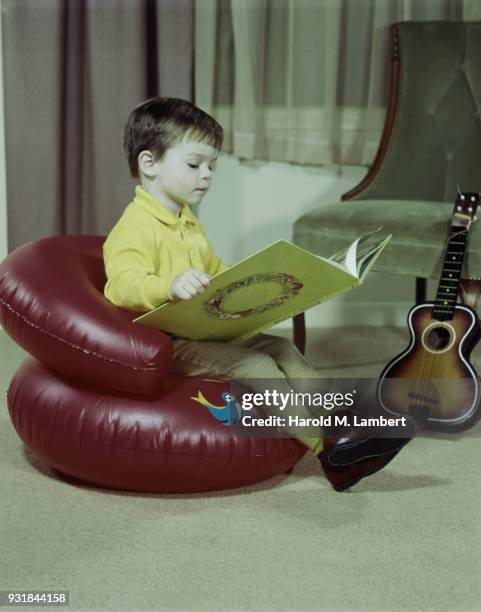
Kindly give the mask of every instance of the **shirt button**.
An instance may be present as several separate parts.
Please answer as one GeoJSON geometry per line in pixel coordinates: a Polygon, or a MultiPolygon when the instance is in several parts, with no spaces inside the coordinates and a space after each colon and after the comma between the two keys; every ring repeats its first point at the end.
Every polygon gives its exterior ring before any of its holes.
{"type": "Polygon", "coordinates": [[[194,254],[194,249],[191,248],[189,251],[190,255],[193,256],[194,254]]]}

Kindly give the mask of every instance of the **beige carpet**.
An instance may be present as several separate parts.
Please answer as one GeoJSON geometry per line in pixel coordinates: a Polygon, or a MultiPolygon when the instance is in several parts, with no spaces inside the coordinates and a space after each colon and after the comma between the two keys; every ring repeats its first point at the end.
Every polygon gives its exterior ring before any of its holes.
{"type": "MultiPolygon", "coordinates": [[[[257,485],[218,493],[187,495],[149,495],[120,493],[66,483],[25,449],[10,423],[4,395],[10,378],[24,354],[0,331],[1,369],[0,456],[1,520],[0,590],[69,590],[71,610],[204,610],[253,611],[276,610],[380,610],[481,610],[481,468],[479,435],[418,437],[385,469],[345,493],[335,493],[323,477],[317,461],[308,454],[292,472],[257,485]]],[[[377,376],[386,362],[406,345],[406,330],[371,328],[351,328],[311,332],[307,354],[326,375],[352,377],[377,376]]]]}

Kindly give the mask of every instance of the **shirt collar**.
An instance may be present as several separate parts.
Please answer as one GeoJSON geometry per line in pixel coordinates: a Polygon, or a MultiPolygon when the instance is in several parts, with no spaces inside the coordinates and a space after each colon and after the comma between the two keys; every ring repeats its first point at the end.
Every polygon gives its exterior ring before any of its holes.
{"type": "Polygon", "coordinates": [[[171,225],[176,224],[180,219],[180,221],[184,220],[192,224],[197,224],[197,220],[188,205],[182,205],[179,216],[177,216],[154,197],[141,186],[137,185],[135,188],[135,192],[134,203],[139,205],[148,212],[163,223],[171,225]]]}

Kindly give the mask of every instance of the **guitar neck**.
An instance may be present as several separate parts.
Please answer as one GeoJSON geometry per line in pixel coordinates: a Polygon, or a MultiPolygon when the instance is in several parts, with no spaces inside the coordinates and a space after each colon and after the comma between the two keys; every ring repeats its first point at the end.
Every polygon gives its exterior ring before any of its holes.
{"type": "Polygon", "coordinates": [[[442,271],[434,303],[432,314],[432,318],[439,320],[451,320],[453,317],[457,299],[467,244],[468,228],[461,227],[452,225],[450,231],[446,249],[442,271]]]}

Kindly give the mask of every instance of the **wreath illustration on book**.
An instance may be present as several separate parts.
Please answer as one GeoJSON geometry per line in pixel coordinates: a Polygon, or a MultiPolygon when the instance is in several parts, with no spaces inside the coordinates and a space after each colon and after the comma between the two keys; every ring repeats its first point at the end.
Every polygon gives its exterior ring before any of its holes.
{"type": "Polygon", "coordinates": [[[231,283],[216,291],[211,298],[203,304],[205,310],[209,316],[221,319],[229,319],[246,317],[259,314],[265,311],[283,304],[299,293],[303,285],[297,278],[291,275],[283,273],[267,273],[252,275],[231,283]],[[223,300],[234,291],[243,288],[266,282],[275,282],[279,283],[281,289],[281,293],[270,301],[252,308],[231,312],[226,312],[223,308],[223,300]]]}

